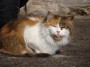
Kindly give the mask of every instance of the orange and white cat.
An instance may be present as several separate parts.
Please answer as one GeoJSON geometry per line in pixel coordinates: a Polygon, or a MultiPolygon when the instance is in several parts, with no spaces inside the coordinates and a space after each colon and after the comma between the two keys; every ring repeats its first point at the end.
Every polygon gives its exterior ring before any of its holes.
{"type": "Polygon", "coordinates": [[[7,24],[1,29],[0,36],[0,50],[4,53],[17,56],[22,55],[24,55],[28,53],[29,54],[33,55],[45,53],[46,54],[54,55],[56,52],[56,51],[60,50],[60,46],[63,45],[68,44],[70,40],[72,28],[72,25],[73,17],[62,17],[56,16],[50,13],[49,13],[46,18],[33,16],[30,16],[21,20],[17,21],[11,22],[7,24]]]}

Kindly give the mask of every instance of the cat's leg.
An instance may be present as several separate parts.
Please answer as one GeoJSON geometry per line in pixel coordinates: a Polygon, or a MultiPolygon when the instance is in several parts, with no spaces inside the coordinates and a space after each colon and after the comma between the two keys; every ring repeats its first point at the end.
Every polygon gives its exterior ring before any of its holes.
{"type": "MultiPolygon", "coordinates": [[[[31,57],[35,55],[35,53],[31,50],[28,51],[27,49],[19,50],[21,51],[13,50],[15,51],[7,50],[3,48],[3,49],[0,50],[0,53],[5,55],[18,57],[31,57]]],[[[20,49],[19,47],[18,49],[20,49]]]]}
{"type": "Polygon", "coordinates": [[[36,50],[35,51],[35,55],[33,56],[38,57],[49,57],[50,55],[51,54],[45,53],[40,52],[42,51],[36,50]]]}
{"type": "Polygon", "coordinates": [[[29,57],[30,57],[34,56],[32,57],[48,57],[52,55],[45,53],[39,53],[41,52],[38,53],[34,51],[36,50],[32,49],[29,48],[28,53],[24,54],[29,57]]]}

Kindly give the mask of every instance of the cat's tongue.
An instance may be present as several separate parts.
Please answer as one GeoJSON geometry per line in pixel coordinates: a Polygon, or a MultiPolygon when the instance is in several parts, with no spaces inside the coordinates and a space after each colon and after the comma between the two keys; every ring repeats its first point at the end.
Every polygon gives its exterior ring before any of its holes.
{"type": "Polygon", "coordinates": [[[54,36],[58,37],[56,38],[59,38],[61,36],[58,34],[54,36]]]}
{"type": "Polygon", "coordinates": [[[60,40],[60,35],[55,35],[55,40],[60,40]]]}

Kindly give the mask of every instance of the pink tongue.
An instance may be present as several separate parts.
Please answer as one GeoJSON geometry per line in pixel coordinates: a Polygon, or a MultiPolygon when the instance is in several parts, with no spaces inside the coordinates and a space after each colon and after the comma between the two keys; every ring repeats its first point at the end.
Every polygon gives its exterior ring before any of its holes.
{"type": "Polygon", "coordinates": [[[55,36],[59,38],[61,36],[58,34],[55,36]]]}

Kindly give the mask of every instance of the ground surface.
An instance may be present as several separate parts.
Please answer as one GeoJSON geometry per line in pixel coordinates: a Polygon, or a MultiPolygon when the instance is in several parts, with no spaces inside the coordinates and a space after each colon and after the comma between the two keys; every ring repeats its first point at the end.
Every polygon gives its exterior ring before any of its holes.
{"type": "Polygon", "coordinates": [[[80,18],[75,20],[74,23],[75,28],[74,30],[74,34],[73,38],[74,36],[73,42],[69,45],[62,47],[61,53],[60,55],[56,55],[52,57],[45,58],[41,57],[38,58],[34,57],[28,58],[30,57],[11,57],[7,55],[1,54],[0,55],[0,67],[90,67],[90,21],[89,17],[88,20],[85,16],[85,18],[80,18]]]}

